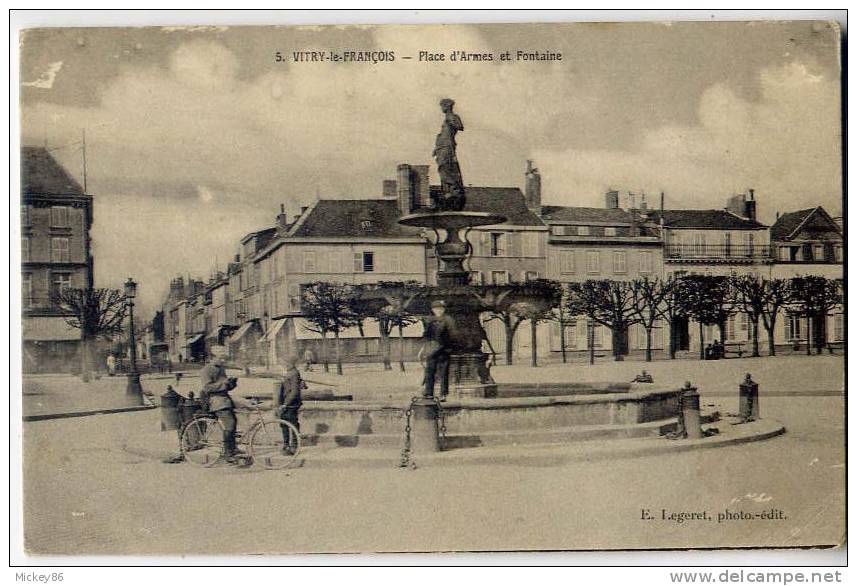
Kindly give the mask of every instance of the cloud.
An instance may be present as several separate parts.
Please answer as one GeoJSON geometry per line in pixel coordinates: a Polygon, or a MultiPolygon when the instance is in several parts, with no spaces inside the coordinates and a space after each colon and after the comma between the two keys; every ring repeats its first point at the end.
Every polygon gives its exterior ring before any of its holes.
{"type": "MultiPolygon", "coordinates": [[[[697,125],[662,126],[628,142],[634,148],[570,149],[575,128],[568,121],[608,118],[602,99],[607,83],[582,80],[577,67],[561,63],[421,63],[416,59],[420,50],[483,52],[492,48],[484,36],[473,27],[379,27],[372,30],[376,50],[396,49],[395,63],[287,63],[253,64],[253,75],[246,73],[247,63],[214,35],[195,37],[178,45],[164,60],[128,64],[103,84],[95,107],[75,107],[42,101],[26,102],[21,113],[25,141],[41,143],[48,128],[52,143],[63,144],[79,139],[81,127],[87,130],[88,189],[96,196],[96,279],[101,285],[122,284],[130,257],[149,280],[140,293],[153,307],[174,273],[203,275],[236,252],[241,235],[271,224],[281,202],[293,213],[320,194],[326,197],[378,197],[383,179],[393,176],[397,162],[430,163],[434,137],[441,123],[438,100],[453,97],[466,129],[458,136],[460,160],[466,184],[521,185],[526,158],[535,158],[543,174],[546,198],[557,204],[598,204],[605,186],[667,192],[669,200],[684,205],[719,205],[732,190],[753,186],[764,200],[782,202],[781,210],[793,208],[785,203],[790,194],[816,200],[838,194],[838,163],[835,159],[838,97],[835,82],[812,74],[800,64],[760,73],[761,99],[752,102],[723,85],[710,86],[699,101],[697,125]]],[[[64,162],[72,170],[81,166],[71,153],[64,162]]]]}
{"type": "Polygon", "coordinates": [[[702,94],[698,107],[698,121],[695,125],[661,127],[645,134],[639,148],[627,151],[572,149],[561,151],[540,150],[534,153],[544,176],[546,197],[556,203],[584,205],[601,205],[603,192],[609,187],[638,192],[643,189],[652,197],[665,190],[668,207],[723,207],[728,196],[753,187],[756,191],[763,220],[773,221],[774,212],[821,204],[834,213],[841,213],[841,177],[838,81],[811,74],[803,64],[794,62],[782,67],[766,68],[758,76],[760,99],[754,102],[741,97],[724,84],[713,85],[702,94]]]}
{"type": "Polygon", "coordinates": [[[61,61],[50,63],[48,67],[36,80],[28,82],[22,82],[22,86],[32,87],[42,89],[50,89],[52,88],[57,75],[63,66],[63,62],[61,61]]]}

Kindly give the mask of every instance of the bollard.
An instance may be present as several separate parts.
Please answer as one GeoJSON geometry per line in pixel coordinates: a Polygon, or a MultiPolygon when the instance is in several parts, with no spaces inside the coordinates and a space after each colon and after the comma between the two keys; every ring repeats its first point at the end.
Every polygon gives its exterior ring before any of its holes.
{"type": "Polygon", "coordinates": [[[434,398],[418,398],[413,401],[411,405],[410,428],[410,451],[415,454],[440,451],[438,420],[438,406],[434,398]]]}
{"type": "Polygon", "coordinates": [[[739,384],[739,418],[742,423],[758,420],[759,416],[758,383],[753,381],[750,373],[747,373],[743,382],[739,384]]]}
{"type": "Polygon", "coordinates": [[[171,386],[167,386],[167,392],[160,396],[161,422],[161,431],[174,430],[180,430],[182,422],[180,412],[180,403],[183,399],[171,386]]]}
{"type": "Polygon", "coordinates": [[[699,439],[704,437],[701,426],[700,415],[700,398],[696,388],[691,385],[690,381],[687,381],[682,391],[681,400],[682,408],[681,406],[683,420],[687,438],[692,439],[699,439]]]}

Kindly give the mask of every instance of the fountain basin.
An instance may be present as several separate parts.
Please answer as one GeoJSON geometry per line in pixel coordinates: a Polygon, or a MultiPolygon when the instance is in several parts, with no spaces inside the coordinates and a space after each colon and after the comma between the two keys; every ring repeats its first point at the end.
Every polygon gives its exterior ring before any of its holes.
{"type": "MultiPolygon", "coordinates": [[[[498,397],[451,399],[442,404],[442,418],[446,433],[448,447],[511,443],[541,443],[579,441],[585,439],[658,435],[662,428],[673,424],[677,415],[680,390],[625,383],[605,383],[588,385],[580,383],[576,385],[498,385],[498,397]]],[[[308,443],[333,443],[343,446],[399,446],[403,443],[407,403],[400,400],[371,402],[305,402],[300,415],[302,431],[307,434],[308,443]]]]}

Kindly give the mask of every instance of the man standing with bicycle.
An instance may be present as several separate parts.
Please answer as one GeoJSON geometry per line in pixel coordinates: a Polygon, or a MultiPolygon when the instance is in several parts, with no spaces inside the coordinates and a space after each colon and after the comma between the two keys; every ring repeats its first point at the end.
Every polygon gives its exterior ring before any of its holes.
{"type": "Polygon", "coordinates": [[[223,455],[227,462],[232,463],[236,462],[236,456],[241,453],[236,447],[236,438],[237,420],[235,414],[235,406],[229,394],[237,385],[237,379],[226,376],[223,358],[216,355],[201,371],[200,375],[202,384],[202,399],[209,411],[215,415],[223,428],[223,455]]]}
{"type": "MultiPolygon", "coordinates": [[[[299,409],[302,403],[301,392],[306,386],[297,368],[298,358],[291,355],[287,360],[283,378],[280,383],[276,399],[276,410],[278,417],[292,424],[296,430],[300,430],[298,415],[299,409]]],[[[289,427],[281,425],[284,445],[283,451],[290,455],[294,454],[297,446],[297,438],[292,437],[289,427]]]]}

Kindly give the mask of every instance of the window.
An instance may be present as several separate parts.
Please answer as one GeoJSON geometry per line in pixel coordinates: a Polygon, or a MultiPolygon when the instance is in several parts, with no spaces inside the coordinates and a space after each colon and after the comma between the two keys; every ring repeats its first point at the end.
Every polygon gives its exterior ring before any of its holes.
{"type": "Polygon", "coordinates": [[[316,272],[317,268],[316,261],[316,256],[314,251],[303,251],[303,273],[312,273],[316,272]]]}
{"type": "Polygon", "coordinates": [[[68,227],[68,208],[65,206],[51,206],[51,227],[62,227],[60,228],[68,227]]]}
{"type": "Polygon", "coordinates": [[[57,263],[70,262],[69,239],[64,237],[55,237],[51,239],[51,261],[57,263]]]}
{"type": "Polygon", "coordinates": [[[607,236],[616,236],[617,232],[615,227],[605,227],[604,230],[604,235],[607,236]]]}
{"type": "Polygon", "coordinates": [[[598,274],[600,271],[600,255],[599,251],[593,251],[591,250],[586,252],[587,260],[587,273],[592,274],[598,274]]]}
{"type": "Polygon", "coordinates": [[[22,307],[26,309],[31,307],[33,303],[32,294],[32,273],[24,273],[22,276],[22,307]]]}
{"type": "Polygon", "coordinates": [[[702,256],[705,252],[705,234],[698,233],[693,235],[693,253],[702,256]]]}
{"type": "Polygon", "coordinates": [[[71,273],[53,273],[52,277],[51,290],[52,295],[55,296],[71,288],[71,273]]]}
{"type": "Polygon", "coordinates": [[[498,233],[494,232],[490,234],[490,256],[505,256],[505,241],[503,233],[498,233]]]}
{"type": "Polygon", "coordinates": [[[644,251],[640,253],[640,273],[652,273],[653,269],[653,252],[644,251]]]}
{"type": "Polygon", "coordinates": [[[363,272],[374,272],[374,252],[362,252],[362,268],[363,272]]]}
{"type": "Polygon", "coordinates": [[[735,317],[730,315],[726,322],[725,333],[725,340],[735,340],[735,317]]]}
{"type": "Polygon", "coordinates": [[[554,235],[560,236],[565,235],[565,233],[564,226],[554,225],[552,226],[551,227],[551,233],[554,235]]]}
{"type": "Polygon", "coordinates": [[[521,233],[522,251],[522,256],[527,257],[539,257],[539,252],[538,247],[540,234],[534,233],[521,233]]]}
{"type": "Polygon", "coordinates": [[[751,257],[754,253],[754,234],[750,232],[744,233],[744,244],[745,252],[746,256],[751,257]]]}
{"type": "Polygon", "coordinates": [[[23,227],[27,227],[31,225],[30,222],[30,216],[29,212],[30,206],[26,204],[21,204],[21,224],[23,227]]]}
{"type": "Polygon", "coordinates": [[[560,256],[560,270],[561,274],[573,274],[575,270],[574,251],[569,250],[565,251],[561,251],[560,256]]]}
{"type": "Polygon", "coordinates": [[[580,236],[589,236],[590,234],[590,227],[588,226],[578,226],[577,230],[577,234],[580,236]]]}
{"type": "Polygon", "coordinates": [[[292,311],[300,311],[301,302],[300,285],[296,283],[292,283],[288,285],[288,299],[291,312],[292,311]]]}
{"type": "Polygon", "coordinates": [[[593,324],[592,328],[592,333],[593,347],[598,348],[603,345],[603,327],[599,324],[593,324]]]}
{"type": "Polygon", "coordinates": [[[795,254],[791,251],[795,250],[791,247],[784,246],[779,248],[779,259],[782,261],[787,261],[794,260],[795,254]]]}
{"type": "Polygon", "coordinates": [[[30,238],[26,236],[22,236],[21,243],[21,256],[22,262],[29,262],[31,258],[30,253],[30,238]]]}
{"type": "Polygon", "coordinates": [[[614,274],[626,274],[626,252],[622,251],[613,251],[613,270],[614,274]]]}
{"type": "Polygon", "coordinates": [[[834,245],[833,252],[833,257],[835,262],[842,262],[843,260],[842,250],[842,246],[840,245],[834,245]]]}
{"type": "Polygon", "coordinates": [[[473,285],[484,285],[483,274],[479,271],[471,271],[469,274],[469,283],[473,285]]]}
{"type": "Polygon", "coordinates": [[[491,280],[492,284],[497,285],[503,285],[508,284],[508,276],[506,271],[491,271],[491,280]]]}
{"type": "Polygon", "coordinates": [[[750,319],[748,313],[740,313],[740,331],[745,333],[749,331],[749,327],[750,319]]]}
{"type": "Polygon", "coordinates": [[[534,281],[539,279],[539,274],[538,272],[530,271],[526,271],[524,274],[524,280],[527,281],[534,281]]]}
{"type": "Polygon", "coordinates": [[[836,341],[840,341],[844,339],[844,314],[835,314],[833,317],[833,322],[834,326],[833,330],[834,340],[836,341]]]}
{"type": "Polygon", "coordinates": [[[801,316],[798,314],[788,314],[784,322],[785,334],[786,339],[790,341],[795,340],[799,340],[801,337],[801,316]]]}

